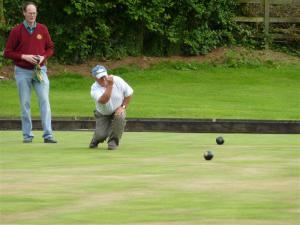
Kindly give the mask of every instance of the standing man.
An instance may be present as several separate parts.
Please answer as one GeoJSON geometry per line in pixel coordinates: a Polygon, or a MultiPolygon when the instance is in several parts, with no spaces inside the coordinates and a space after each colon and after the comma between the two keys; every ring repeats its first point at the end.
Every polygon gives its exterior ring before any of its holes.
{"type": "Polygon", "coordinates": [[[23,6],[23,14],[25,18],[23,22],[12,29],[9,36],[4,53],[4,56],[13,60],[15,65],[15,77],[20,99],[23,140],[24,143],[31,143],[34,137],[32,130],[31,112],[30,105],[31,90],[33,87],[38,97],[42,126],[44,131],[43,135],[44,143],[58,143],[53,137],[51,123],[51,112],[49,100],[49,81],[47,75],[47,69],[45,65],[47,59],[53,55],[54,50],[54,46],[46,26],[36,22],[37,12],[37,6],[32,2],[26,2],[23,6]]]}
{"type": "Polygon", "coordinates": [[[108,150],[115,150],[119,146],[120,140],[124,130],[126,123],[126,110],[128,106],[131,99],[133,93],[133,89],[120,77],[112,75],[108,75],[106,68],[103,66],[98,65],[92,69],[91,73],[95,80],[94,84],[91,87],[91,97],[95,100],[96,106],[95,114],[96,122],[96,127],[93,138],[89,146],[91,148],[97,148],[99,143],[101,143],[107,139],[108,146],[108,150]]]}

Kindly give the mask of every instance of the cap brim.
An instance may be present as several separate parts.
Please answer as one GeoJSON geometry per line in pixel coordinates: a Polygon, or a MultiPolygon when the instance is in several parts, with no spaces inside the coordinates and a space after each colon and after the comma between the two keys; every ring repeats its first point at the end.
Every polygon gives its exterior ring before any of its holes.
{"type": "Polygon", "coordinates": [[[107,73],[105,72],[99,72],[101,73],[97,73],[95,77],[98,79],[103,78],[101,77],[107,76],[107,73]]]}

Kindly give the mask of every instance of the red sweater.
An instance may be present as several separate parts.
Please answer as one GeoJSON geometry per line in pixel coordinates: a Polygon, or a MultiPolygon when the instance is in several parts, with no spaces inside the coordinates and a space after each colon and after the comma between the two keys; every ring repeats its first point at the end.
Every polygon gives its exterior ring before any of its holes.
{"type": "MultiPolygon", "coordinates": [[[[9,36],[7,41],[6,46],[4,53],[4,56],[13,60],[15,65],[27,69],[33,69],[34,65],[26,61],[21,59],[21,55],[24,54],[40,55],[45,57],[46,59],[53,55],[54,51],[54,44],[52,41],[47,28],[45,25],[38,23],[33,33],[31,34],[28,32],[23,23],[21,23],[12,29],[9,36]]],[[[46,60],[44,60],[43,65],[46,60]]]]}

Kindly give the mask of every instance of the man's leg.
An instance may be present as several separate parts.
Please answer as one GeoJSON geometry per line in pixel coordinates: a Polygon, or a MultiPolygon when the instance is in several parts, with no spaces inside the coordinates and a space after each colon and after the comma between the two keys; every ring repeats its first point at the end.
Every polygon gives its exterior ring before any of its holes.
{"type": "Polygon", "coordinates": [[[23,69],[21,68],[16,66],[15,69],[15,77],[19,95],[19,98],[21,110],[22,131],[23,133],[23,142],[27,143],[32,141],[32,140],[34,136],[32,132],[31,110],[30,107],[31,94],[32,78],[32,71],[30,70],[23,69]]]}
{"type": "Polygon", "coordinates": [[[52,131],[51,118],[51,111],[49,99],[49,81],[47,75],[47,68],[44,66],[41,68],[42,70],[43,81],[39,82],[37,81],[33,81],[33,85],[35,89],[35,91],[38,97],[40,111],[40,115],[44,132],[43,137],[45,139],[53,139],[52,131]]]}
{"type": "Polygon", "coordinates": [[[119,145],[120,140],[124,131],[124,130],[126,123],[126,113],[124,112],[123,114],[118,116],[114,115],[112,122],[111,130],[108,139],[108,148],[109,150],[113,150],[117,148],[119,145]]]}
{"type": "Polygon", "coordinates": [[[96,128],[94,133],[93,138],[91,142],[89,147],[92,148],[97,148],[99,143],[101,143],[106,140],[107,137],[109,133],[111,124],[111,117],[110,115],[108,116],[100,114],[96,109],[94,112],[96,123],[96,128]]]}

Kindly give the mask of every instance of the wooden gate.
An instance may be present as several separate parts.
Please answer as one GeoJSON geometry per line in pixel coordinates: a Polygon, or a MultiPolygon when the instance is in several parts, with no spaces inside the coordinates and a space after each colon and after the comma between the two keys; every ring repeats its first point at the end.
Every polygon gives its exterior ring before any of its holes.
{"type": "MultiPolygon", "coordinates": [[[[291,4],[289,5],[300,7],[300,0],[237,0],[238,4],[247,3],[252,4],[250,3],[257,4],[262,4],[264,8],[264,15],[262,16],[251,17],[243,16],[237,16],[235,19],[236,22],[243,23],[263,23],[264,27],[264,28],[265,49],[269,47],[270,38],[271,40],[282,39],[287,39],[289,38],[287,34],[270,33],[270,24],[273,23],[281,23],[300,24],[300,17],[296,16],[282,17],[270,17],[270,6],[272,5],[276,5],[291,4]]],[[[296,35],[297,35],[297,38],[300,42],[300,31],[298,31],[296,35]]]]}

